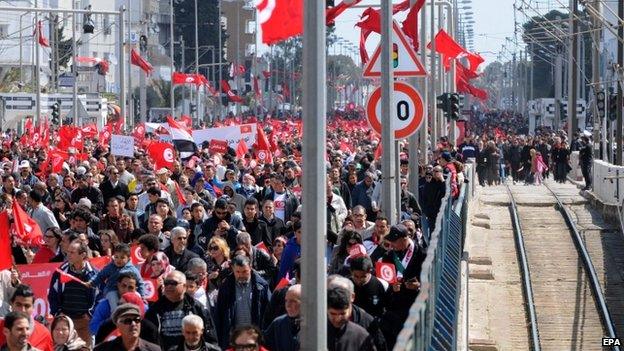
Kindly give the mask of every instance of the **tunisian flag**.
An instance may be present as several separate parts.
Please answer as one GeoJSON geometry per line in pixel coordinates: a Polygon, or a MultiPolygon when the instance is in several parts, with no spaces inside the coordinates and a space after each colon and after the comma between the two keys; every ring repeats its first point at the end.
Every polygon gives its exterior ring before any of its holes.
{"type": "Polygon", "coordinates": [[[262,29],[262,42],[265,44],[273,44],[303,33],[303,4],[304,0],[256,0],[256,6],[258,13],[258,20],[262,29]]]}
{"type": "Polygon", "coordinates": [[[197,75],[193,74],[189,74],[177,72],[172,73],[172,81],[174,85],[185,84],[200,84],[202,83],[200,79],[197,75]]]}
{"type": "MultiPolygon", "coordinates": [[[[465,54],[469,53],[460,45],[446,32],[442,29],[436,34],[435,39],[435,51],[443,55],[443,62],[445,69],[449,69],[451,60],[455,59],[461,54],[465,54]]],[[[431,49],[431,43],[427,44],[427,48],[431,49]]]]}
{"type": "Polygon", "coordinates": [[[0,270],[11,268],[13,264],[12,259],[12,255],[10,233],[10,224],[7,210],[0,212],[0,270]]]}
{"type": "Polygon", "coordinates": [[[141,68],[145,73],[149,75],[153,72],[153,68],[152,65],[140,56],[136,49],[132,49],[131,52],[131,64],[132,64],[141,68]]]}
{"type": "Polygon", "coordinates": [[[239,96],[235,94],[234,93],[229,85],[227,81],[223,80],[222,79],[220,83],[222,92],[226,93],[230,101],[235,102],[242,103],[243,99],[239,96]]]}
{"type": "Polygon", "coordinates": [[[267,137],[262,128],[258,125],[257,132],[257,148],[256,153],[257,159],[264,161],[266,163],[273,163],[272,154],[270,148],[270,144],[267,137]]]}
{"type": "Polygon", "coordinates": [[[13,201],[13,205],[12,205],[15,228],[15,230],[19,238],[26,243],[40,245],[42,241],[43,234],[37,222],[29,216],[27,214],[18,203],[17,201],[13,201]]]}
{"type": "Polygon", "coordinates": [[[147,150],[149,155],[154,161],[155,169],[166,168],[171,169],[175,160],[174,148],[172,144],[164,142],[152,142],[149,146],[147,150]]]}
{"type": "Polygon", "coordinates": [[[34,35],[38,38],[38,42],[41,46],[50,48],[50,45],[48,39],[43,35],[42,26],[42,22],[43,21],[39,20],[33,34],[34,35]]]}

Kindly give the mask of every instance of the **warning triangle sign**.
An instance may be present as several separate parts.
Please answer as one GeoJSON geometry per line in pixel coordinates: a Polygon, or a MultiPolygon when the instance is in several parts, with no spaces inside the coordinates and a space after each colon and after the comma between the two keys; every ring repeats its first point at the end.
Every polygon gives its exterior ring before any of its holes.
{"type": "MultiPolygon", "coordinates": [[[[392,41],[391,47],[393,54],[391,64],[393,64],[395,77],[405,77],[426,76],[427,72],[414,51],[407,38],[399,26],[397,22],[393,20],[392,41]]],[[[380,58],[381,46],[381,42],[376,49],[370,60],[365,67],[363,73],[363,77],[372,78],[381,77],[381,62],[380,58]]]]}

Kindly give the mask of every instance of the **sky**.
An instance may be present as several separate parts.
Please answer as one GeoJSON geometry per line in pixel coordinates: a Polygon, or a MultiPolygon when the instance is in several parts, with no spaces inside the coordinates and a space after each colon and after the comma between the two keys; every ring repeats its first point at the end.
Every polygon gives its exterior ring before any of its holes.
{"type": "MultiPolygon", "coordinates": [[[[481,53],[486,60],[486,64],[495,61],[498,53],[505,42],[505,37],[511,37],[514,33],[514,13],[513,6],[514,0],[472,0],[472,12],[474,12],[475,51],[481,53]]],[[[354,28],[354,26],[359,20],[359,16],[365,9],[354,9],[344,12],[336,21],[336,33],[352,43],[357,47],[359,44],[359,28],[354,28]]],[[[367,48],[370,56],[380,41],[378,36],[374,33],[367,42],[367,48]]],[[[379,4],[379,1],[373,1],[365,0],[361,3],[374,4],[379,4]]],[[[396,15],[397,19],[403,20],[404,16],[396,15]]],[[[524,16],[520,15],[517,20],[524,20],[524,16]]]]}

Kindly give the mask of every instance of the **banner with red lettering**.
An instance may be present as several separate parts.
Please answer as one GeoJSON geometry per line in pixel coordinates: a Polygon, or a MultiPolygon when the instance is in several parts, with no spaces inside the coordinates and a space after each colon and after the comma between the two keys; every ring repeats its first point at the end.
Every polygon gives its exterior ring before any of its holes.
{"type": "Polygon", "coordinates": [[[223,154],[227,153],[228,149],[228,142],[222,140],[212,139],[209,144],[209,151],[211,154],[218,153],[223,154]]]}

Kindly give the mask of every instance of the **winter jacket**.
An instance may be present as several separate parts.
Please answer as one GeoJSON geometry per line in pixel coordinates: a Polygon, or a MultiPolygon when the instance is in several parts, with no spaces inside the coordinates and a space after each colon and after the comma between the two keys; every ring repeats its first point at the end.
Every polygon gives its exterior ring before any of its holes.
{"type": "Polygon", "coordinates": [[[294,271],[293,271],[295,260],[301,256],[301,246],[297,242],[295,237],[291,237],[293,238],[289,239],[282,253],[279,270],[278,279],[284,278],[287,273],[290,277],[294,277],[294,271]]]}
{"type": "MultiPolygon", "coordinates": [[[[216,317],[217,331],[219,338],[219,343],[222,348],[226,348],[229,344],[229,338],[231,330],[235,327],[236,317],[236,280],[233,274],[225,279],[218,292],[216,310],[216,317]]],[[[251,301],[250,308],[252,324],[263,327],[263,316],[269,304],[271,295],[268,284],[258,273],[252,270],[250,283],[251,289],[251,301]]]]}
{"type": "Polygon", "coordinates": [[[300,321],[285,314],[278,317],[270,323],[266,330],[263,333],[266,347],[272,351],[295,351],[299,350],[299,341],[300,321]]]}
{"type": "Polygon", "coordinates": [[[189,295],[185,294],[181,302],[172,302],[163,295],[145,314],[145,318],[154,324],[160,332],[161,344],[162,349],[167,350],[184,342],[184,338],[182,334],[182,320],[186,315],[193,314],[200,316],[204,322],[204,340],[210,343],[217,343],[217,336],[215,326],[209,310],[205,309],[189,295]]]}
{"type": "Polygon", "coordinates": [[[243,220],[243,224],[246,232],[250,234],[251,239],[254,246],[263,241],[266,247],[271,247],[272,239],[269,233],[267,224],[255,217],[254,220],[250,222],[243,220]]]}
{"type": "Polygon", "coordinates": [[[364,328],[352,322],[348,322],[340,328],[335,328],[332,324],[328,322],[327,345],[329,351],[367,351],[376,350],[372,338],[364,328]]]}
{"type": "Polygon", "coordinates": [[[181,255],[174,252],[173,245],[171,245],[163,251],[165,255],[169,258],[169,263],[173,266],[178,270],[182,272],[186,272],[187,270],[188,264],[191,259],[199,257],[199,255],[194,252],[190,250],[185,248],[181,255]]]}

